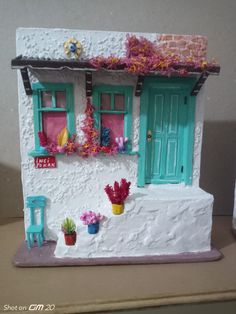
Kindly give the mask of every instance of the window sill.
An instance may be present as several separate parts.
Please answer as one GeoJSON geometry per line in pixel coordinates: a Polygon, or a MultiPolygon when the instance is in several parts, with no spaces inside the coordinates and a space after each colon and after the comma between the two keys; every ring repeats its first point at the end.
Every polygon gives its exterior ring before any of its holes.
{"type": "MultiPolygon", "coordinates": [[[[42,149],[43,150],[38,149],[40,150],[34,150],[28,153],[28,155],[32,157],[49,156],[57,156],[55,157],[66,155],[65,153],[58,153],[54,155],[49,154],[48,152],[42,149]]],[[[130,152],[117,153],[118,156],[122,155],[139,156],[139,152],[137,151],[128,151],[130,152]]],[[[99,153],[99,155],[108,156],[110,155],[105,153],[100,152],[102,153],[99,153]]]]}
{"type": "Polygon", "coordinates": [[[130,155],[135,155],[139,156],[139,152],[137,151],[129,151],[131,152],[126,152],[123,154],[130,155]]]}
{"type": "Polygon", "coordinates": [[[51,155],[47,152],[43,150],[33,150],[32,152],[31,150],[28,154],[29,156],[34,157],[46,156],[50,156],[51,155]]]}
{"type": "MultiPolygon", "coordinates": [[[[127,152],[119,152],[113,155],[114,156],[118,155],[119,156],[126,155],[135,156],[139,156],[139,152],[137,151],[129,151],[127,152]]],[[[108,153],[100,152],[99,155],[108,156],[110,156],[108,153]]]]}
{"type": "Polygon", "coordinates": [[[42,149],[43,150],[38,149],[40,150],[34,150],[29,152],[28,155],[29,156],[33,157],[50,156],[61,156],[66,154],[63,153],[58,153],[54,155],[49,153],[46,151],[42,149]]]}

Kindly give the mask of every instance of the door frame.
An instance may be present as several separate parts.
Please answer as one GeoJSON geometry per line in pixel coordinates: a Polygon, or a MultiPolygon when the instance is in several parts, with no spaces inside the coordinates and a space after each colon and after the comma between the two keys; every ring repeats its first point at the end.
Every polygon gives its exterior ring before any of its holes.
{"type": "Polygon", "coordinates": [[[188,110],[187,114],[188,118],[188,126],[185,132],[184,139],[188,145],[184,145],[184,150],[183,152],[184,156],[183,161],[184,159],[183,165],[185,170],[183,174],[182,180],[185,184],[190,185],[192,184],[192,177],[194,142],[195,113],[196,101],[196,96],[191,96],[191,91],[193,87],[196,82],[196,78],[188,77],[189,78],[181,77],[171,78],[152,76],[154,77],[147,77],[144,79],[143,90],[140,99],[140,119],[139,142],[139,150],[138,173],[138,178],[137,183],[138,187],[144,187],[146,183],[146,152],[147,134],[147,130],[149,98],[149,90],[153,88],[159,88],[157,87],[168,89],[175,88],[181,89],[181,91],[185,93],[187,97],[187,102],[188,110]]]}

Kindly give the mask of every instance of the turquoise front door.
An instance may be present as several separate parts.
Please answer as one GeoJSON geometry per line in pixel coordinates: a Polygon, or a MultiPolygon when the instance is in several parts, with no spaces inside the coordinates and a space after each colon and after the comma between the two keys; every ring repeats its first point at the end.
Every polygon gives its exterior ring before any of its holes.
{"type": "Polygon", "coordinates": [[[186,123],[187,113],[187,106],[184,104],[185,100],[184,95],[179,90],[171,89],[150,89],[150,104],[148,110],[147,138],[146,161],[146,183],[178,183],[182,181],[182,174],[184,170],[183,160],[184,142],[184,128],[186,123]]]}
{"type": "Polygon", "coordinates": [[[160,82],[156,84],[147,84],[141,100],[140,139],[140,154],[138,180],[138,185],[143,186],[146,184],[165,184],[172,183],[174,184],[183,182],[187,184],[191,184],[192,180],[193,138],[194,140],[194,125],[195,97],[191,97],[188,84],[183,84],[184,80],[180,84],[176,84],[176,79],[171,85],[171,78],[168,83],[160,82]]]}

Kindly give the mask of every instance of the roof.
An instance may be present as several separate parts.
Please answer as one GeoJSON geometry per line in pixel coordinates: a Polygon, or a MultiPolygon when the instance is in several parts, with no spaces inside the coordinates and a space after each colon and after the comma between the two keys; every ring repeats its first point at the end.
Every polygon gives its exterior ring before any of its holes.
{"type": "MultiPolygon", "coordinates": [[[[60,70],[64,69],[75,70],[86,70],[95,71],[99,70],[88,60],[58,59],[34,58],[19,56],[11,60],[11,65],[12,69],[21,69],[25,67],[35,69],[43,69],[60,70]]],[[[218,75],[220,71],[220,65],[208,65],[204,68],[199,67],[197,68],[191,65],[182,63],[177,64],[172,66],[174,69],[179,70],[182,68],[187,69],[189,73],[194,74],[198,74],[203,72],[207,72],[212,75],[218,75]]],[[[103,69],[109,71],[120,71],[125,70],[127,64],[118,64],[113,68],[109,68],[104,66],[103,69]]],[[[150,72],[150,74],[158,73],[158,71],[154,72],[150,72]]]]}
{"type": "MultiPolygon", "coordinates": [[[[55,70],[61,70],[65,69],[81,71],[86,71],[86,95],[91,97],[92,91],[92,72],[102,70],[110,72],[112,71],[121,72],[127,72],[127,65],[124,63],[115,64],[111,66],[104,65],[99,67],[95,67],[90,60],[58,59],[34,58],[19,56],[11,60],[11,65],[12,69],[20,69],[25,89],[27,95],[31,95],[32,93],[30,82],[27,69],[55,70]]],[[[181,63],[176,64],[172,64],[171,67],[172,69],[171,76],[184,76],[180,74],[181,70],[188,72],[186,76],[196,76],[198,79],[190,95],[196,96],[202,86],[209,75],[218,75],[220,71],[220,66],[218,65],[207,64],[203,67],[197,67],[193,65],[189,64],[181,63]]],[[[138,77],[135,94],[136,96],[140,96],[142,89],[142,85],[144,76],[151,75],[163,75],[163,71],[157,71],[153,71],[143,74],[136,74],[138,77]]]]}

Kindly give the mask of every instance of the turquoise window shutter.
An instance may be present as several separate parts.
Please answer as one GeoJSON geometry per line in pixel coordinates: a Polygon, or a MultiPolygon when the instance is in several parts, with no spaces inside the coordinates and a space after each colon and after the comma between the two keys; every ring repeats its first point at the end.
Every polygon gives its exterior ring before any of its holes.
{"type": "MultiPolygon", "coordinates": [[[[32,85],[33,93],[34,122],[35,150],[28,154],[32,156],[36,156],[43,153],[40,151],[40,145],[38,136],[38,132],[43,130],[43,126],[42,119],[43,113],[51,113],[56,112],[61,113],[59,112],[65,113],[66,117],[66,126],[71,137],[75,132],[74,106],[74,100],[73,85],[68,83],[47,83],[37,82],[32,85]],[[66,96],[66,103],[65,107],[57,106],[57,100],[56,93],[58,92],[64,92],[66,96]],[[49,92],[52,98],[51,102],[49,106],[43,106],[42,100],[42,96],[44,92],[49,92]]],[[[46,155],[48,153],[44,153],[46,155]]]]}
{"type": "Polygon", "coordinates": [[[123,129],[124,137],[128,137],[128,142],[126,148],[127,153],[131,152],[132,148],[132,108],[133,86],[126,86],[104,85],[98,85],[93,87],[93,104],[95,108],[94,115],[95,122],[95,126],[100,132],[101,128],[101,114],[107,114],[124,115],[124,131],[123,129]],[[121,110],[117,110],[115,107],[115,96],[116,94],[124,96],[124,108],[121,110]],[[102,94],[110,95],[110,108],[105,110],[104,111],[101,105],[101,98],[102,94]]]}

